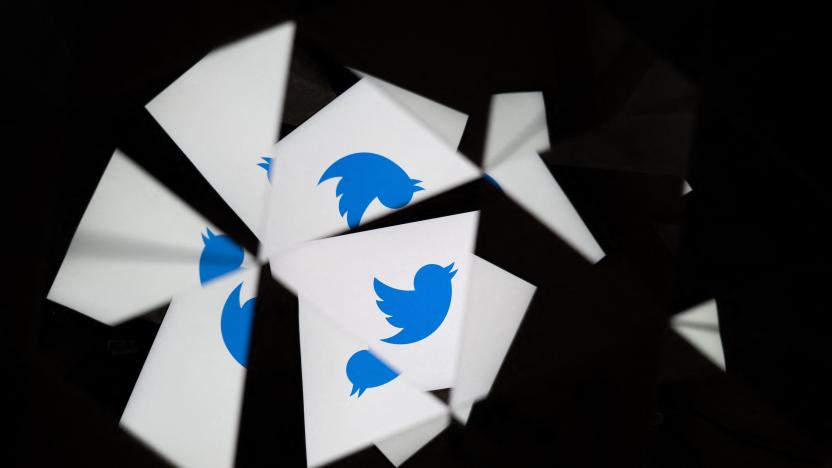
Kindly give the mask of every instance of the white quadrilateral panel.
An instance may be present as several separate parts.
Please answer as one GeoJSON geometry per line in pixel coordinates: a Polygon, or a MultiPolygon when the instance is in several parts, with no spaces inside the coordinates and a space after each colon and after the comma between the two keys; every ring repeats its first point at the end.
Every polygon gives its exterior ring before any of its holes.
{"type": "MultiPolygon", "coordinates": [[[[375,442],[433,421],[447,419],[448,415],[447,407],[431,394],[416,389],[399,375],[381,384],[366,388],[359,392],[355,391],[354,374],[348,374],[347,364],[356,353],[367,355],[367,346],[335,326],[317,307],[300,296],[299,301],[299,320],[303,383],[303,396],[307,462],[310,467],[321,466],[369,446],[375,442]]],[[[380,366],[385,364],[369,358],[380,366]]]]}
{"type": "Polygon", "coordinates": [[[261,255],[265,257],[282,251],[298,243],[344,231],[477,178],[481,171],[370,80],[361,80],[280,141],[273,149],[272,184],[267,233],[261,255]]]}
{"type": "Polygon", "coordinates": [[[117,324],[165,304],[176,292],[201,284],[201,278],[213,276],[205,272],[231,271],[240,266],[252,265],[255,260],[232,241],[117,149],[109,163],[87,207],[49,292],[47,298],[109,325],[117,324]]]}
{"type": "Polygon", "coordinates": [[[182,467],[231,468],[234,462],[245,379],[245,368],[240,364],[238,350],[246,353],[259,269],[248,269],[227,276],[201,288],[197,287],[175,297],[165,316],[119,423],[126,429],[174,464],[182,467]],[[227,323],[242,320],[243,331],[227,323]],[[245,349],[239,349],[239,337],[244,339],[245,349]],[[241,331],[246,332],[244,337],[234,334],[241,331]],[[238,314],[250,314],[242,318],[238,314]]]}
{"type": "Polygon", "coordinates": [[[261,236],[269,191],[268,170],[271,149],[278,138],[295,28],[294,23],[286,23],[222,47],[210,53],[177,79],[145,107],[218,193],[257,236],[261,236]]]}
{"type": "Polygon", "coordinates": [[[425,391],[453,387],[462,324],[479,212],[472,212],[308,242],[270,258],[272,274],[296,293],[314,304],[337,325],[366,342],[372,351],[391,364],[419,388],[425,391]]]}

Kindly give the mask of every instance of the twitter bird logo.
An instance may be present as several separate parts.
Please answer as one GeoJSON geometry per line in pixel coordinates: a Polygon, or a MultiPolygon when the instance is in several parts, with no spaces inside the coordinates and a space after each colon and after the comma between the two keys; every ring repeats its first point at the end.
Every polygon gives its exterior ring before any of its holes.
{"type": "Polygon", "coordinates": [[[391,160],[378,154],[365,152],[351,154],[339,159],[329,166],[319,180],[318,185],[330,179],[341,178],[336,187],[336,197],[340,197],[339,210],[341,217],[345,216],[350,229],[357,227],[368,206],[376,197],[386,208],[397,209],[405,206],[412,200],[413,193],[425,189],[416,185],[422,181],[409,178],[407,173],[391,160]]]}
{"type": "Polygon", "coordinates": [[[246,368],[251,328],[255,309],[255,298],[250,299],[241,305],[240,300],[240,293],[243,283],[240,283],[229,295],[224,305],[221,317],[221,332],[224,343],[229,352],[240,365],[246,368]]]}
{"type": "Polygon", "coordinates": [[[374,290],[379,298],[376,302],[378,307],[386,316],[387,321],[392,325],[402,329],[395,335],[382,340],[387,343],[396,344],[407,344],[419,341],[432,334],[443,322],[448,312],[452,294],[452,287],[451,280],[458,271],[453,269],[454,263],[444,267],[434,264],[428,264],[421,267],[414,276],[414,290],[400,290],[391,287],[374,278],[374,290]]]}
{"type": "Polygon", "coordinates": [[[213,279],[236,270],[242,265],[244,257],[243,249],[238,245],[229,237],[225,235],[216,235],[208,228],[206,228],[206,234],[202,236],[204,247],[200,257],[199,266],[200,283],[204,284],[213,279]]]}
{"type": "Polygon", "coordinates": [[[357,393],[359,398],[367,388],[376,387],[383,385],[391,381],[397,377],[398,373],[386,365],[367,350],[362,350],[353,354],[348,361],[346,367],[347,377],[353,385],[350,395],[351,396],[357,393]]]}

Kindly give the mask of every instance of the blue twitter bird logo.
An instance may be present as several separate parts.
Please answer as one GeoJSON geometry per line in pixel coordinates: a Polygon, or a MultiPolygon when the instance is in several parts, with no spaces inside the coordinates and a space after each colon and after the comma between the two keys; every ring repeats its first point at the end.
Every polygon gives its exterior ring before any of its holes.
{"type": "Polygon", "coordinates": [[[336,196],[340,197],[339,210],[341,216],[345,216],[350,229],[357,227],[368,206],[376,197],[386,208],[397,209],[406,206],[412,199],[413,193],[425,189],[416,185],[422,181],[410,178],[406,172],[394,162],[383,156],[373,153],[364,152],[347,155],[341,158],[328,167],[318,182],[318,185],[330,179],[341,178],[336,187],[336,196]]]}
{"type": "Polygon", "coordinates": [[[386,384],[396,378],[399,374],[377,358],[367,350],[362,350],[353,354],[347,363],[346,370],[347,376],[353,386],[350,396],[358,393],[359,398],[367,388],[376,387],[386,384]]]}
{"type": "Polygon", "coordinates": [[[255,298],[250,299],[241,305],[240,300],[240,293],[243,283],[240,283],[229,295],[224,305],[221,317],[221,332],[224,343],[229,352],[240,365],[246,368],[251,328],[255,307],[255,298]]]}
{"type": "Polygon", "coordinates": [[[451,280],[458,271],[453,269],[454,263],[444,267],[434,264],[428,264],[421,267],[414,276],[414,290],[400,290],[391,287],[374,278],[374,289],[379,299],[376,303],[379,308],[386,316],[387,321],[392,325],[401,329],[397,334],[381,341],[393,344],[407,344],[419,341],[432,334],[443,322],[448,312],[452,295],[452,287],[451,280]]]}
{"type": "Polygon", "coordinates": [[[236,270],[242,265],[244,257],[243,249],[228,236],[224,235],[217,235],[208,228],[206,228],[206,234],[202,236],[204,247],[200,257],[199,266],[200,283],[204,285],[207,282],[213,279],[236,270]]]}

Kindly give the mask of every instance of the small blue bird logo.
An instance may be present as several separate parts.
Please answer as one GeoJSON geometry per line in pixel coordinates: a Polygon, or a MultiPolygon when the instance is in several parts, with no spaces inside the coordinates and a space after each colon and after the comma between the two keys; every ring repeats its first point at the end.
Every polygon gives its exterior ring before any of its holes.
{"type": "MultiPolygon", "coordinates": [[[[421,340],[432,334],[443,322],[449,310],[452,294],[451,280],[457,273],[453,263],[445,267],[435,264],[426,264],[415,273],[413,290],[399,290],[386,285],[374,277],[374,289],[379,299],[376,303],[390,324],[401,329],[397,334],[381,341],[393,344],[410,344],[421,340]]],[[[399,375],[366,350],[354,353],[347,363],[346,372],[349,379],[353,384],[351,396],[357,392],[360,398],[366,388],[382,386],[399,375]]]]}
{"type": "Polygon", "coordinates": [[[252,322],[255,309],[255,298],[250,299],[241,305],[240,298],[240,293],[243,283],[241,282],[229,295],[223,307],[221,318],[221,332],[224,343],[229,352],[240,365],[246,368],[252,322]]]}
{"type": "Polygon", "coordinates": [[[404,170],[388,158],[374,153],[363,152],[348,155],[341,158],[328,167],[318,182],[318,185],[330,179],[341,178],[336,187],[336,197],[340,197],[339,204],[339,211],[342,217],[346,216],[348,227],[352,229],[358,226],[364,213],[372,201],[377,198],[386,208],[397,209],[406,206],[412,199],[414,193],[425,189],[416,185],[422,181],[410,178],[404,170]]]}
{"type": "Polygon", "coordinates": [[[272,178],[272,174],[271,170],[273,158],[269,157],[261,157],[262,161],[256,165],[262,168],[266,171],[269,182],[271,182],[272,178]]]}
{"type": "Polygon", "coordinates": [[[374,289],[379,299],[376,303],[379,308],[386,316],[387,321],[393,326],[401,329],[398,333],[381,341],[393,344],[407,344],[419,341],[430,335],[442,324],[449,310],[452,294],[452,286],[451,281],[458,271],[453,269],[454,263],[444,267],[436,264],[423,265],[414,276],[414,290],[402,290],[390,287],[374,277],[374,289]]]}
{"type": "Polygon", "coordinates": [[[359,398],[367,388],[376,387],[386,384],[396,378],[399,374],[377,358],[367,350],[362,350],[353,354],[349,360],[346,367],[346,371],[348,378],[353,385],[350,395],[351,396],[357,393],[359,398]]]}
{"type": "Polygon", "coordinates": [[[200,281],[203,285],[211,280],[236,270],[242,265],[244,258],[244,254],[243,249],[228,236],[224,235],[217,235],[210,230],[210,228],[206,228],[206,234],[202,235],[204,246],[200,257],[199,266],[200,281]]]}

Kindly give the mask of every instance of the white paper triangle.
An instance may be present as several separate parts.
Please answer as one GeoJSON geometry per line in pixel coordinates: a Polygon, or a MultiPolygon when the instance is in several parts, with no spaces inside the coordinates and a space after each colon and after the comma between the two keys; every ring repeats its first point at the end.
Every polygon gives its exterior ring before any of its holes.
{"type": "MultiPolygon", "coordinates": [[[[352,384],[346,374],[346,364],[353,353],[368,347],[338,328],[310,302],[301,296],[299,300],[299,320],[303,381],[303,391],[306,449],[308,466],[317,467],[369,446],[392,435],[402,433],[426,423],[447,418],[447,407],[432,395],[413,388],[402,375],[381,386],[369,388],[360,396],[350,396],[352,384]]],[[[398,454],[397,447],[390,447],[391,453],[398,454]]]]}
{"type": "Polygon", "coordinates": [[[570,201],[537,153],[528,152],[506,159],[488,172],[499,184],[500,188],[511,198],[592,263],[596,263],[606,255],[591,233],[570,201]]]}
{"type": "MultiPolygon", "coordinates": [[[[451,411],[454,416],[465,425],[472,410],[474,403],[486,397],[494,381],[536,289],[533,285],[474,255],[472,263],[472,276],[470,280],[456,385],[451,391],[451,411]]],[[[450,422],[446,419],[437,419],[375,444],[395,466],[400,465],[445,429],[450,422]]]]}
{"type": "Polygon", "coordinates": [[[542,92],[499,93],[492,96],[489,119],[483,158],[483,165],[487,170],[510,157],[530,152],[538,153],[548,150],[550,145],[546,120],[545,106],[542,92]]]}
{"type": "MultiPolygon", "coordinates": [[[[217,235],[221,232],[117,149],[108,164],[76,231],[47,298],[99,321],[111,325],[124,321],[166,303],[177,292],[200,284],[199,261],[205,245],[202,237],[208,228],[217,235]]],[[[243,266],[255,264],[250,255],[245,254],[243,266]]]]}
{"type": "Polygon", "coordinates": [[[465,424],[473,404],[486,397],[496,377],[536,290],[535,286],[480,258],[475,256],[472,263],[472,278],[469,286],[456,386],[451,390],[450,403],[456,417],[465,424]]]}
{"type": "MultiPolygon", "coordinates": [[[[481,171],[369,80],[361,80],[276,144],[273,149],[272,189],[269,209],[267,235],[262,256],[278,253],[298,243],[348,230],[347,215],[342,216],[340,205],[344,197],[371,201],[353,204],[367,207],[361,218],[362,224],[391,212],[396,208],[385,206],[376,195],[382,190],[377,183],[354,185],[343,194],[336,193],[344,177],[320,180],[333,163],[355,153],[371,153],[379,155],[396,165],[408,178],[419,181],[418,186],[422,188],[405,201],[410,205],[479,177],[481,171]]],[[[357,175],[368,173],[367,167],[354,167],[357,175]]],[[[373,180],[395,180],[387,176],[373,180]]],[[[402,188],[396,185],[390,189],[397,191],[402,188]]],[[[358,209],[350,209],[350,213],[359,213],[358,209]]]]}
{"type": "Polygon", "coordinates": [[[710,300],[674,316],[671,321],[671,327],[717,366],[725,371],[725,359],[720,335],[716,300],[710,300]]]}
{"type": "Polygon", "coordinates": [[[461,140],[468,118],[466,114],[380,79],[356,70],[351,70],[361,77],[369,80],[415,116],[420,119],[422,123],[446,141],[450,147],[457,148],[461,140]]]}
{"type": "Polygon", "coordinates": [[[376,446],[394,466],[399,466],[414,455],[450,425],[450,416],[446,414],[380,441],[375,442],[376,446]]]}
{"type": "Polygon", "coordinates": [[[175,465],[190,467],[214,467],[221,468],[233,466],[245,378],[245,368],[238,363],[226,347],[221,330],[221,321],[224,307],[232,291],[241,284],[240,300],[245,303],[256,294],[258,269],[251,269],[224,277],[201,288],[193,289],[175,297],[165,316],[122,416],[121,425],[175,465]]]}
{"type": "Polygon", "coordinates": [[[271,149],[278,138],[295,27],[293,23],[286,23],[217,49],[201,60],[146,105],[147,109],[213,187],[254,233],[260,237],[269,189],[267,171],[257,164],[264,163],[263,157],[270,157],[271,149]]]}
{"type": "Polygon", "coordinates": [[[272,275],[277,279],[314,304],[337,325],[368,344],[375,354],[390,363],[419,388],[425,390],[448,388],[453,385],[459,341],[470,274],[470,256],[473,250],[477,227],[478,211],[308,242],[270,259],[272,275]],[[376,302],[379,298],[374,289],[374,278],[395,289],[410,290],[414,289],[414,275],[425,265],[434,264],[444,267],[452,263],[457,272],[451,279],[452,291],[450,306],[442,324],[425,339],[411,344],[391,344],[380,341],[397,334],[400,329],[389,324],[376,302]]]}

